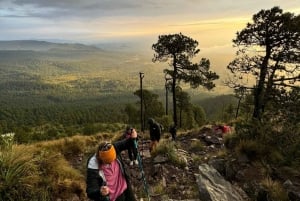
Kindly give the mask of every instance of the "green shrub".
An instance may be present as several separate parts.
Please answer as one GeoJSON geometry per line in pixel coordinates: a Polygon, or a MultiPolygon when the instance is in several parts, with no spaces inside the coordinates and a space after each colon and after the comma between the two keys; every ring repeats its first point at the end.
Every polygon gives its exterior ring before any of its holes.
{"type": "Polygon", "coordinates": [[[240,138],[236,133],[231,134],[225,135],[224,142],[225,147],[230,150],[233,150],[239,143],[241,139],[240,138]]]}
{"type": "Polygon", "coordinates": [[[199,140],[195,140],[193,141],[192,141],[190,146],[189,149],[190,151],[195,152],[203,151],[204,150],[204,146],[202,142],[199,140]]]}
{"type": "Polygon", "coordinates": [[[11,149],[14,142],[14,137],[12,136],[9,137],[3,136],[0,135],[0,150],[2,150],[11,149]]]}
{"type": "Polygon", "coordinates": [[[39,183],[40,175],[36,164],[32,154],[25,149],[5,149],[0,152],[0,200],[13,201],[17,200],[20,201],[43,200],[39,198],[40,194],[37,184],[39,183]]]}
{"type": "Polygon", "coordinates": [[[284,153],[285,159],[285,164],[288,165],[295,167],[300,167],[300,140],[297,142],[296,142],[286,149],[284,153]]]}
{"type": "Polygon", "coordinates": [[[284,165],[292,165],[299,168],[300,162],[300,154],[299,150],[300,146],[296,143],[300,141],[300,135],[298,131],[294,126],[290,126],[290,130],[286,127],[285,123],[276,121],[276,117],[272,119],[268,120],[265,119],[263,122],[257,120],[243,121],[237,121],[235,124],[235,133],[231,135],[226,135],[224,143],[226,148],[242,153],[246,154],[249,158],[254,159],[262,159],[269,163],[277,166],[284,165]]]}
{"type": "Polygon", "coordinates": [[[76,136],[75,136],[71,138],[64,138],[63,143],[64,141],[62,148],[63,146],[63,150],[61,152],[62,154],[66,156],[66,155],[70,155],[70,154],[74,156],[75,155],[81,153],[85,152],[84,151],[85,144],[83,140],[80,140],[80,138],[76,136]]]}
{"type": "Polygon", "coordinates": [[[257,141],[251,140],[242,140],[235,148],[235,152],[239,154],[244,154],[251,160],[256,160],[261,158],[263,151],[261,146],[257,141]]]}
{"type": "Polygon", "coordinates": [[[85,143],[95,143],[95,137],[74,136],[72,138],[49,141],[42,142],[30,145],[17,145],[1,147],[0,158],[0,200],[11,201],[50,201],[59,199],[63,200],[77,195],[82,200],[86,199],[85,190],[85,179],[82,173],[78,170],[73,168],[70,163],[66,160],[65,156],[71,154],[71,155],[80,153],[84,151],[85,143]]]}
{"type": "Polygon", "coordinates": [[[157,184],[152,187],[152,190],[154,194],[164,194],[165,192],[165,188],[163,186],[162,182],[158,182],[157,184]]]}
{"type": "Polygon", "coordinates": [[[176,166],[183,167],[184,167],[187,165],[183,158],[178,154],[175,147],[175,143],[173,141],[169,141],[164,139],[159,142],[157,148],[150,154],[154,157],[158,155],[163,155],[167,157],[170,162],[176,166]]]}
{"type": "Polygon", "coordinates": [[[280,165],[284,164],[285,159],[284,158],[283,154],[277,150],[273,149],[269,149],[269,153],[267,157],[268,157],[268,161],[272,164],[280,165]]]}

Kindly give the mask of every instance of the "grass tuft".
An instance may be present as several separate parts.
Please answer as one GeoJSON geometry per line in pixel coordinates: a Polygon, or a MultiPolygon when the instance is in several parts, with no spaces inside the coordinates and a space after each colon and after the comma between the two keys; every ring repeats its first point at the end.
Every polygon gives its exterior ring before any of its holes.
{"type": "Polygon", "coordinates": [[[275,181],[273,181],[269,176],[262,181],[262,185],[267,191],[268,195],[270,199],[270,200],[277,201],[288,201],[289,199],[287,193],[279,182],[275,181]]]}
{"type": "Polygon", "coordinates": [[[183,168],[187,166],[187,161],[183,159],[185,158],[183,156],[179,155],[177,151],[176,150],[175,144],[173,141],[165,140],[167,139],[162,139],[158,144],[156,148],[151,154],[154,157],[158,155],[162,155],[167,157],[172,164],[178,167],[179,167],[183,168]]]}

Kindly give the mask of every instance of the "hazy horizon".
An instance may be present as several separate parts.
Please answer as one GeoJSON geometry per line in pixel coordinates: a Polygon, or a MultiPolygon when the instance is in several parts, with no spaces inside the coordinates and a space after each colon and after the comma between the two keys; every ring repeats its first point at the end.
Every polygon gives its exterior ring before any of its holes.
{"type": "Polygon", "coordinates": [[[0,40],[53,40],[70,41],[89,44],[93,43],[114,42],[141,42],[151,44],[157,41],[157,37],[160,35],[180,32],[197,40],[200,44],[200,48],[210,48],[229,45],[234,37],[236,32],[245,27],[246,23],[250,21],[253,15],[263,9],[269,9],[275,6],[279,6],[285,12],[300,13],[300,2],[279,0],[246,0],[237,2],[230,0],[211,1],[205,0],[189,0],[185,1],[173,0],[160,1],[156,0],[147,1],[129,0],[118,0],[114,1],[106,0],[78,0],[74,1],[64,0],[0,0],[0,21],[1,31],[0,40]]]}
{"type": "MultiPolygon", "coordinates": [[[[99,59],[93,58],[89,59],[88,52],[87,54],[85,60],[81,60],[85,63],[88,64],[87,62],[92,62],[94,66],[98,62],[101,66],[106,65],[108,67],[113,67],[122,71],[120,67],[123,66],[132,66],[132,70],[130,70],[130,75],[136,71],[136,77],[133,79],[137,79],[139,72],[145,72],[145,85],[151,88],[151,84],[154,75],[156,81],[158,75],[161,79],[161,81],[164,80],[163,68],[169,68],[167,63],[152,63],[153,51],[150,47],[147,51],[141,47],[136,46],[137,43],[116,43],[104,44],[99,43],[93,45],[102,49],[107,57],[104,65],[99,59]],[[116,64],[116,52],[123,60],[119,60],[116,64]],[[155,70],[151,68],[156,67],[155,70]]],[[[209,59],[211,63],[211,70],[215,72],[220,75],[220,79],[215,81],[216,87],[209,93],[216,94],[225,94],[232,93],[232,89],[228,88],[229,87],[223,85],[223,82],[227,75],[226,70],[226,66],[230,61],[233,58],[234,52],[229,53],[225,51],[213,52],[209,52],[201,51],[197,58],[194,58],[195,62],[199,61],[199,59],[204,57],[209,59]]],[[[44,43],[30,43],[12,43],[12,46],[8,46],[4,45],[0,47],[0,50],[33,50],[39,52],[48,50],[46,49],[56,47],[52,45],[47,45],[47,47],[43,47],[44,43]],[[20,45],[24,45],[21,48],[20,45]],[[26,47],[24,46],[29,45],[26,47]]],[[[208,92],[207,90],[202,89],[202,86],[197,89],[191,91],[208,92]]],[[[29,40],[32,41],[41,41],[52,42],[54,41],[40,40],[29,40]]],[[[67,45],[66,41],[59,41],[63,44],[67,45]]],[[[94,49],[95,53],[98,51],[94,49]]],[[[124,75],[129,73],[127,71],[124,75]]],[[[68,59],[66,57],[66,62],[68,59]]],[[[185,88],[187,87],[181,86],[185,88]]]]}
{"type": "Polygon", "coordinates": [[[211,69],[222,74],[221,80],[225,78],[226,67],[235,55],[235,51],[232,46],[232,41],[235,37],[237,32],[243,29],[248,22],[252,22],[252,16],[263,9],[270,9],[275,6],[279,6],[285,12],[300,13],[300,1],[272,0],[246,0],[242,1],[222,0],[217,1],[205,0],[188,0],[184,1],[176,0],[167,0],[163,1],[153,0],[147,0],[143,1],[135,0],[118,0],[114,1],[108,0],[78,0],[74,1],[66,0],[0,0],[0,21],[1,31],[0,40],[35,40],[57,42],[80,43],[90,45],[95,45],[100,44],[110,46],[116,44],[116,49],[127,51],[131,51],[146,55],[148,62],[150,62],[153,55],[151,48],[152,44],[156,43],[159,35],[181,33],[198,41],[200,50],[199,57],[204,57],[210,59],[211,63],[211,69]]]}

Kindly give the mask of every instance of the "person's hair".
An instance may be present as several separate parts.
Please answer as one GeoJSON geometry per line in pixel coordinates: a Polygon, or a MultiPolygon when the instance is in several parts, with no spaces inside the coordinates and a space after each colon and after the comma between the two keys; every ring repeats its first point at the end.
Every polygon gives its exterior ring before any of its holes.
{"type": "Polygon", "coordinates": [[[132,132],[133,127],[129,126],[126,127],[126,132],[129,132],[127,133],[132,132]]]}

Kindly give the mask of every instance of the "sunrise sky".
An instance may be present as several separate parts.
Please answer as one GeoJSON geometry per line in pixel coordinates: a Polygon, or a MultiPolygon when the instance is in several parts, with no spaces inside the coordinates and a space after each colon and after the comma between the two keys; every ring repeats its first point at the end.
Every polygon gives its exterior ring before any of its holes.
{"type": "Polygon", "coordinates": [[[244,27],[246,23],[251,21],[251,17],[256,13],[262,9],[269,9],[277,5],[285,11],[289,11],[296,14],[300,13],[300,0],[199,0],[0,0],[0,25],[1,29],[0,40],[12,40],[35,39],[44,40],[53,39],[87,43],[90,42],[130,41],[132,40],[156,42],[158,35],[181,32],[186,35],[198,40],[202,47],[224,46],[230,44],[236,32],[244,27]]]}
{"type": "MultiPolygon", "coordinates": [[[[300,0],[181,0],[0,0],[0,40],[41,40],[91,44],[112,43],[126,43],[133,42],[142,46],[139,52],[148,53],[150,63],[153,53],[151,49],[152,44],[156,43],[159,35],[181,33],[198,41],[201,52],[201,57],[208,57],[211,61],[211,67],[225,79],[226,67],[234,56],[235,51],[232,46],[232,40],[236,37],[236,32],[241,30],[245,27],[247,22],[251,22],[252,16],[263,9],[270,9],[275,6],[279,6],[285,12],[291,12],[297,15],[300,14],[300,0]]],[[[137,44],[128,47],[136,48],[137,44]]],[[[219,82],[223,82],[221,78],[219,82]]]]}

